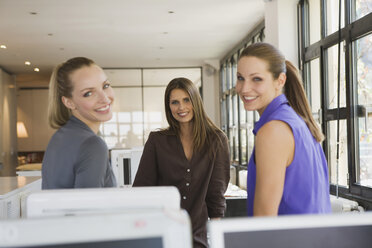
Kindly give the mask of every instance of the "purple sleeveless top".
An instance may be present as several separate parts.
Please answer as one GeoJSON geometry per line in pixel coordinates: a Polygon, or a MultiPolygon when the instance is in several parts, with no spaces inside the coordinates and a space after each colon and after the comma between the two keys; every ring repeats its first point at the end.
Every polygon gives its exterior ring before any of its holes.
{"type": "MultiPolygon", "coordinates": [[[[259,120],[255,125],[253,132],[255,136],[258,131],[263,125],[272,120],[279,120],[288,124],[291,128],[294,136],[295,146],[294,158],[292,162],[286,169],[284,187],[282,198],[279,206],[278,215],[295,214],[330,213],[331,211],[329,188],[328,168],[324,153],[320,144],[315,140],[303,119],[291,108],[285,95],[282,94],[277,97],[267,106],[259,120]]],[[[247,189],[248,196],[247,203],[248,216],[253,216],[253,204],[255,191],[256,177],[255,150],[254,148],[248,166],[247,189]]]]}

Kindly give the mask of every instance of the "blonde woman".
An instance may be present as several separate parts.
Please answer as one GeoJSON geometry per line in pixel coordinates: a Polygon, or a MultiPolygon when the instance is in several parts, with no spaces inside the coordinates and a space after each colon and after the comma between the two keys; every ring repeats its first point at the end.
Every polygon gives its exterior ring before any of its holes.
{"type": "Polygon", "coordinates": [[[104,187],[111,187],[116,185],[116,183],[108,157],[108,151],[106,143],[97,135],[101,123],[110,120],[112,116],[112,112],[111,107],[114,100],[114,95],[111,87],[103,70],[90,59],[82,57],[77,57],[69,60],[56,67],[52,75],[49,88],[49,123],[51,127],[58,129],[51,139],[46,150],[43,160],[42,171],[42,189],[104,187]]]}

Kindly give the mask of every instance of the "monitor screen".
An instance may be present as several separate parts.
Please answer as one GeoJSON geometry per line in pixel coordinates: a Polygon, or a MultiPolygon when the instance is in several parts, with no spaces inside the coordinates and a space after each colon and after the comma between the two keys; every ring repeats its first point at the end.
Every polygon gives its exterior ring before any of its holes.
{"type": "Polygon", "coordinates": [[[137,172],[140,161],[142,155],[143,147],[137,147],[139,148],[125,149],[114,149],[110,150],[110,154],[113,171],[117,181],[117,186],[120,187],[131,185],[133,184],[134,179],[137,172]]]}
{"type": "Polygon", "coordinates": [[[97,213],[118,211],[122,212],[125,211],[129,212],[142,210],[144,211],[168,209],[180,209],[180,195],[178,189],[172,186],[161,186],[157,187],[146,187],[124,188],[106,188],[84,189],[62,189],[45,190],[32,193],[26,197],[26,218],[34,217],[71,215],[93,213],[97,213]]]}
{"type": "Polygon", "coordinates": [[[27,248],[32,247],[89,248],[95,247],[106,248],[122,247],[135,248],[175,248],[173,247],[191,248],[192,244],[191,225],[186,211],[182,210],[166,210],[168,211],[133,213],[99,214],[89,215],[83,215],[59,217],[7,220],[0,223],[0,247],[18,247],[27,248]]]}
{"type": "Polygon", "coordinates": [[[49,244],[47,245],[27,246],[27,248],[46,248],[44,247],[53,248],[127,248],[164,248],[163,244],[162,239],[161,237],[157,237],[153,238],[148,238],[134,239],[126,240],[106,241],[86,242],[82,243],[64,244],[59,244],[53,245],[49,244]]]}
{"type": "Polygon", "coordinates": [[[371,247],[372,241],[372,213],[350,214],[344,214],[322,215],[280,216],[281,217],[250,217],[227,219],[219,221],[211,221],[208,226],[210,234],[211,248],[257,248],[270,248],[274,247],[279,248],[293,248],[298,247],[305,248],[328,247],[356,247],[361,248],[366,247],[371,247]]]}

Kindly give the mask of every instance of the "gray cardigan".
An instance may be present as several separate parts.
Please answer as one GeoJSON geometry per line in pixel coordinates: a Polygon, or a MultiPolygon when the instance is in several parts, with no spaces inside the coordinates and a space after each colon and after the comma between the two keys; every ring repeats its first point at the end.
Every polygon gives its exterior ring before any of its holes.
{"type": "Polygon", "coordinates": [[[77,118],[72,116],[69,121],[54,134],[51,139],[46,150],[43,160],[42,169],[42,189],[75,188],[111,187],[116,185],[116,181],[109,161],[108,150],[107,146],[103,139],[98,136],[84,123],[77,118]]]}

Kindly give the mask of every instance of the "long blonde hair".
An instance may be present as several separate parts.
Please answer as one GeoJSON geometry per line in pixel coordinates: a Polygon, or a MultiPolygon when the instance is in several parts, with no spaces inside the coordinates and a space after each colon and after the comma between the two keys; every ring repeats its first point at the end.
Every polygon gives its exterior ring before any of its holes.
{"type": "Polygon", "coordinates": [[[243,50],[239,58],[252,56],[263,60],[267,62],[269,66],[269,71],[276,80],[282,72],[286,73],[286,82],[284,88],[284,93],[288,100],[290,105],[295,111],[304,120],[315,139],[319,142],[324,141],[324,136],[321,130],[312,115],[310,106],[306,96],[301,77],[296,67],[289,61],[287,61],[280,51],[270,44],[266,43],[254,43],[243,50]]]}
{"type": "Polygon", "coordinates": [[[193,128],[192,132],[193,136],[193,146],[195,151],[200,151],[204,148],[207,148],[210,156],[213,157],[216,155],[216,142],[218,146],[223,143],[220,137],[221,134],[224,135],[222,131],[212,122],[205,112],[202,100],[198,91],[196,87],[192,81],[186,78],[180,78],[172,79],[166,88],[164,100],[166,116],[169,126],[168,130],[173,131],[179,135],[180,133],[180,125],[178,121],[174,118],[171,112],[170,105],[170,95],[173,89],[181,89],[187,92],[190,98],[193,108],[194,115],[193,120],[193,128]]]}
{"type": "Polygon", "coordinates": [[[62,96],[70,98],[72,95],[73,85],[71,81],[70,76],[73,72],[85,66],[90,66],[95,64],[93,60],[83,57],[75,57],[57,66],[52,73],[49,85],[49,96],[48,117],[49,125],[53,128],[57,129],[66,124],[71,116],[71,110],[64,105],[62,101],[62,96]]]}

